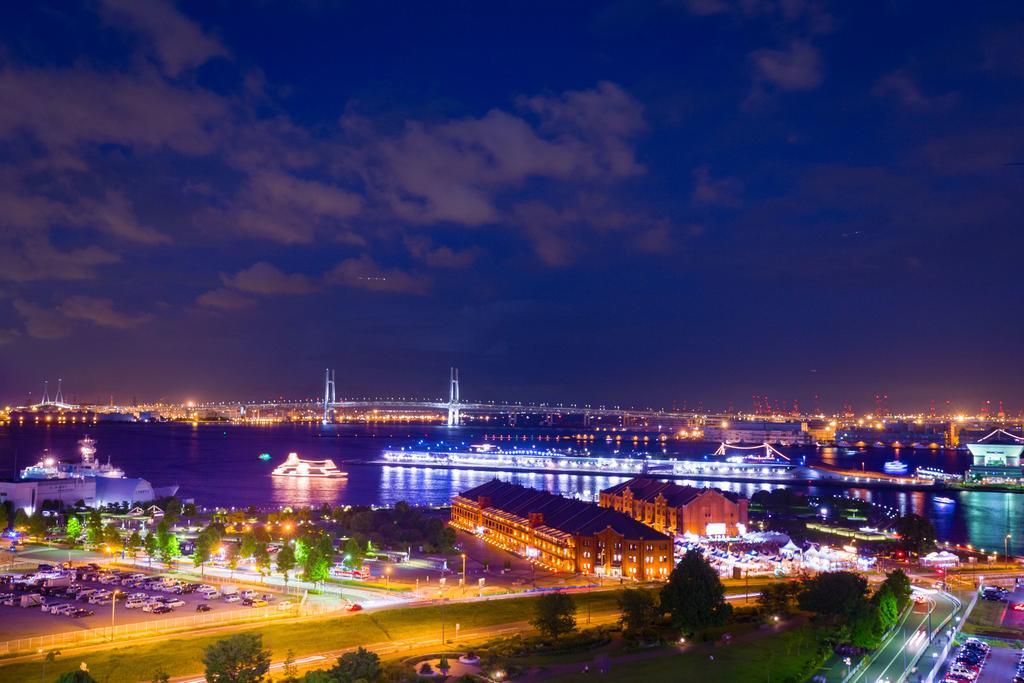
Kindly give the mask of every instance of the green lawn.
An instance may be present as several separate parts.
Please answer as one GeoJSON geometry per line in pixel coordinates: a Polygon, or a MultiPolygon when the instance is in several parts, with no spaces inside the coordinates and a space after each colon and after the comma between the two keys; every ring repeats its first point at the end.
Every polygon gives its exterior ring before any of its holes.
{"type": "Polygon", "coordinates": [[[1000,638],[1017,639],[1024,638],[1024,630],[1011,626],[1003,625],[1003,614],[1010,606],[1005,602],[984,600],[979,599],[970,614],[963,628],[964,633],[1000,638]]]}
{"type": "MultiPolygon", "coordinates": [[[[745,683],[803,681],[820,661],[814,645],[813,634],[809,625],[794,629],[726,646],[700,646],[685,653],[671,652],[652,653],[645,657],[640,656],[618,660],[614,657],[609,660],[609,671],[601,678],[619,683],[745,683]]],[[[590,674],[568,672],[558,677],[560,683],[583,683],[594,680],[593,666],[590,674]]]]}
{"type": "MultiPolygon", "coordinates": [[[[527,621],[533,617],[535,597],[496,600],[486,603],[467,603],[436,607],[401,608],[314,621],[286,624],[277,624],[241,630],[261,633],[265,646],[273,651],[275,659],[283,659],[289,648],[299,657],[311,653],[375,643],[427,637],[436,634],[440,645],[442,611],[450,639],[456,622],[460,624],[463,632],[476,628],[527,621]]],[[[173,676],[200,673],[203,669],[201,659],[204,648],[225,635],[199,637],[175,636],[157,644],[137,644],[99,652],[61,657],[47,668],[47,678],[56,678],[56,673],[74,669],[84,660],[96,679],[105,683],[148,681],[158,667],[173,676]]],[[[606,591],[573,595],[580,610],[579,619],[584,622],[587,604],[595,612],[616,610],[616,592],[606,591]]],[[[0,667],[0,682],[17,682],[40,679],[43,664],[34,662],[0,667]]]]}

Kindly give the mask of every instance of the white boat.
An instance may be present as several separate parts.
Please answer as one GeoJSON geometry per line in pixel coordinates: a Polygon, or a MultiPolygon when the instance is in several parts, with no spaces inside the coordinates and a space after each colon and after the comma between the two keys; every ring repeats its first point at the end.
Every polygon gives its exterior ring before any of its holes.
{"type": "Polygon", "coordinates": [[[62,462],[45,452],[43,459],[34,465],[24,468],[20,474],[21,478],[27,480],[80,478],[91,477],[116,478],[125,478],[125,471],[111,464],[108,457],[108,462],[104,464],[97,461],[96,456],[96,441],[86,436],[78,442],[81,459],[79,463],[68,463],[62,462]]]}
{"type": "Polygon", "coordinates": [[[909,468],[907,464],[897,460],[884,462],[883,470],[888,473],[895,473],[899,474],[906,473],[909,468]]]}
{"type": "Polygon", "coordinates": [[[954,500],[950,498],[942,496],[937,496],[932,499],[937,503],[946,505],[950,504],[954,504],[954,500]]]}
{"type": "Polygon", "coordinates": [[[287,460],[273,470],[272,476],[312,478],[342,478],[347,477],[347,473],[338,469],[332,460],[306,460],[300,459],[297,453],[293,452],[288,454],[287,460]]]}

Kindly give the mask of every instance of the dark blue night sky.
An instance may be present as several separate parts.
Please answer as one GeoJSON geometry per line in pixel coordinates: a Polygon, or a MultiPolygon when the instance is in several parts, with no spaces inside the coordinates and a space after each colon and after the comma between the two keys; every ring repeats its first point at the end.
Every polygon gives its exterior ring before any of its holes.
{"type": "Polygon", "coordinates": [[[32,2],[6,6],[0,28],[0,400],[19,403],[57,376],[78,400],[313,396],[326,366],[338,368],[338,395],[441,395],[450,364],[461,368],[464,398],[749,408],[754,393],[803,406],[871,408],[874,393],[887,393],[892,408],[927,409],[930,399],[970,411],[986,399],[1022,410],[1024,199],[1024,9],[1019,2],[830,3],[792,0],[481,3],[184,2],[101,0],[84,4],[32,2]]]}

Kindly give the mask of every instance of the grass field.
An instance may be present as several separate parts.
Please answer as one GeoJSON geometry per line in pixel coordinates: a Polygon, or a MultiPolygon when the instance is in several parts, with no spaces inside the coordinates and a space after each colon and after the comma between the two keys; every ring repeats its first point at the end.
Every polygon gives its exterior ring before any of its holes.
{"type": "Polygon", "coordinates": [[[1004,614],[1009,607],[1006,602],[983,600],[979,599],[963,627],[963,631],[970,634],[1008,639],[1019,639],[1024,638],[1024,629],[1004,624],[1004,614]]]}
{"type": "MultiPolygon", "coordinates": [[[[473,629],[528,621],[532,618],[536,597],[497,600],[484,603],[465,603],[436,607],[400,608],[328,619],[243,629],[233,632],[257,632],[263,635],[264,646],[272,651],[275,659],[283,659],[288,650],[292,650],[296,656],[362,645],[436,636],[440,645],[442,616],[450,639],[456,623],[460,624],[463,633],[473,629]]],[[[157,643],[139,643],[97,652],[59,657],[57,663],[47,665],[47,679],[57,678],[57,673],[74,669],[84,660],[95,679],[107,683],[133,683],[151,680],[154,671],[160,668],[172,676],[200,673],[203,669],[201,658],[205,647],[229,634],[204,636],[176,636],[157,643]]],[[[606,591],[574,595],[583,622],[588,604],[593,613],[616,610],[616,593],[606,591]]],[[[40,661],[0,666],[0,683],[40,680],[43,665],[40,661]]]]}
{"type": "MultiPolygon", "coordinates": [[[[624,683],[778,683],[804,680],[820,661],[809,625],[801,627],[726,646],[700,646],[684,653],[660,651],[641,657],[610,658],[608,671],[601,679],[624,683]]],[[[598,675],[593,670],[588,674],[568,672],[557,677],[560,683],[582,683],[593,680],[598,675]]]]}

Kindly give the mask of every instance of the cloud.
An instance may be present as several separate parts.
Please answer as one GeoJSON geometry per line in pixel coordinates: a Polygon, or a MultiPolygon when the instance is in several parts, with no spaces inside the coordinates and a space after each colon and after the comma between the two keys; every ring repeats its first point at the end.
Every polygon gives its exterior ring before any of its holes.
{"type": "Polygon", "coordinates": [[[370,255],[365,254],[357,258],[349,258],[338,264],[324,276],[324,281],[328,284],[345,286],[373,291],[422,295],[426,293],[429,287],[429,280],[422,276],[412,274],[397,268],[381,268],[370,255]]]}
{"type": "MultiPolygon", "coordinates": [[[[62,250],[55,248],[44,234],[30,234],[21,236],[14,235],[6,239],[0,238],[0,279],[16,282],[27,282],[41,280],[83,280],[95,277],[95,267],[119,262],[120,256],[95,246],[90,246],[78,249],[62,250]]],[[[0,217],[0,234],[4,226],[2,217],[0,217]]],[[[0,206],[4,202],[0,197],[0,206]]]]}
{"type": "Polygon", "coordinates": [[[258,294],[305,294],[315,290],[315,286],[309,278],[301,274],[287,274],[276,267],[266,262],[259,262],[231,277],[222,274],[221,278],[225,285],[245,293],[258,294]]]}
{"type": "Polygon", "coordinates": [[[196,302],[199,306],[221,310],[236,310],[246,308],[255,304],[255,300],[240,293],[234,290],[226,288],[218,288],[201,294],[197,297],[196,302]]]}
{"type": "Polygon", "coordinates": [[[409,236],[404,239],[404,243],[409,252],[413,257],[423,261],[428,266],[440,268],[464,268],[473,265],[480,251],[476,249],[454,250],[447,246],[434,246],[429,237],[419,236],[409,236]]]}
{"type": "Polygon", "coordinates": [[[44,68],[5,68],[0,71],[0,100],[6,104],[0,110],[0,137],[30,135],[50,152],[77,155],[81,145],[115,144],[144,149],[167,148],[182,154],[197,155],[210,153],[223,140],[229,121],[229,105],[225,99],[206,90],[168,83],[151,70],[134,73],[101,72],[80,66],[68,69],[44,68]],[[53,93],[60,93],[59,104],[53,93]]]}
{"type": "Polygon", "coordinates": [[[616,85],[602,82],[593,90],[564,92],[561,96],[522,98],[517,103],[525,115],[520,116],[495,108],[478,118],[465,118],[437,125],[411,120],[397,136],[372,138],[365,153],[368,159],[364,173],[369,187],[400,219],[419,224],[446,222],[472,226],[502,222],[504,216],[499,205],[501,196],[521,190],[530,179],[575,183],[611,184],[642,173],[644,169],[635,158],[634,139],[645,127],[640,104],[616,85]]]}
{"type": "Polygon", "coordinates": [[[878,97],[886,97],[891,98],[906,108],[922,110],[945,107],[953,103],[957,98],[953,93],[935,97],[927,96],[910,76],[905,71],[899,70],[881,77],[872,89],[872,94],[878,97]]]}
{"type": "Polygon", "coordinates": [[[815,89],[822,83],[824,77],[822,61],[818,50],[806,42],[795,39],[785,50],[763,49],[750,53],[755,73],[755,81],[762,84],[766,83],[785,91],[803,91],[815,89]]]}
{"type": "Polygon", "coordinates": [[[833,17],[826,9],[824,3],[814,0],[682,0],[682,5],[692,14],[696,16],[730,15],[746,20],[761,19],[792,25],[796,24],[808,33],[816,34],[830,32],[834,27],[833,17]]]}
{"type": "Polygon", "coordinates": [[[351,238],[350,220],[359,214],[362,207],[362,197],[336,185],[318,181],[301,179],[281,171],[259,171],[249,176],[241,193],[232,200],[226,209],[213,211],[207,219],[245,234],[287,244],[311,243],[318,233],[326,233],[338,239],[351,238]]]}
{"type": "Polygon", "coordinates": [[[109,299],[96,298],[87,296],[77,295],[66,299],[58,307],[59,312],[69,319],[89,321],[99,326],[120,329],[126,329],[137,326],[149,320],[151,316],[145,315],[132,316],[115,310],[113,302],[109,299]]]}
{"type": "Polygon", "coordinates": [[[550,267],[564,267],[574,262],[579,254],[596,245],[593,237],[626,236],[628,246],[644,251],[659,251],[669,248],[670,238],[667,222],[643,214],[619,209],[605,197],[593,194],[584,194],[565,206],[556,207],[545,202],[532,200],[518,203],[513,208],[515,221],[522,226],[541,262],[550,267]]]}
{"type": "Polygon", "coordinates": [[[70,332],[71,326],[67,318],[53,311],[38,306],[22,299],[14,299],[13,304],[16,311],[22,316],[27,334],[35,339],[57,339],[67,336],[70,332]]]}
{"type": "Polygon", "coordinates": [[[14,329],[6,329],[0,328],[0,346],[2,346],[13,342],[19,335],[18,330],[14,329]]]}
{"type": "Polygon", "coordinates": [[[704,206],[736,207],[742,203],[740,197],[743,187],[742,183],[738,180],[733,178],[723,178],[717,179],[713,178],[707,165],[695,169],[693,173],[695,184],[691,199],[694,204],[704,206]]]}
{"type": "Polygon", "coordinates": [[[145,38],[139,44],[155,53],[168,75],[178,76],[182,71],[196,67],[215,57],[228,57],[228,52],[218,40],[203,32],[201,28],[182,14],[168,0],[148,0],[141,2],[130,0],[101,0],[101,12],[108,21],[129,26],[145,38]]]}

